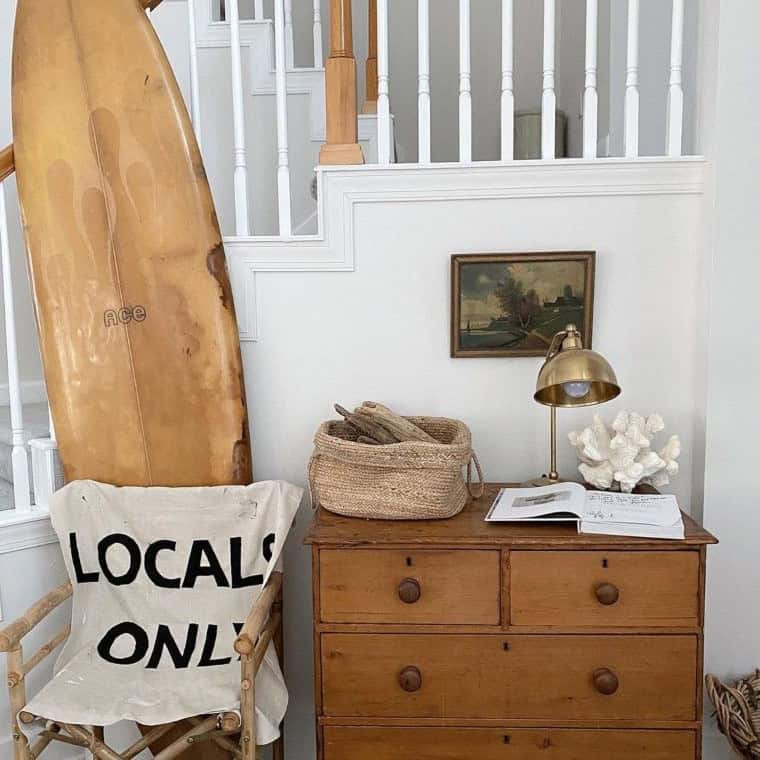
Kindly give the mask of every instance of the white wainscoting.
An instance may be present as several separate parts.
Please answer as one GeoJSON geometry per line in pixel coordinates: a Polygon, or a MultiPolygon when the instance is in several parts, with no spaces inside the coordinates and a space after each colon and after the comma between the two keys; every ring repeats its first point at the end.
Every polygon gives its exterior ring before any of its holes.
{"type": "Polygon", "coordinates": [[[348,167],[320,167],[317,174],[320,203],[319,234],[294,240],[229,237],[224,240],[231,271],[242,341],[257,341],[261,336],[256,280],[256,274],[266,272],[351,272],[356,268],[356,211],[364,205],[383,205],[388,203],[427,204],[435,202],[555,198],[697,195],[703,192],[705,163],[701,157],[678,159],[602,159],[591,162],[582,160],[566,161],[560,165],[534,161],[522,161],[509,164],[482,162],[465,167],[457,164],[408,165],[348,167]]]}

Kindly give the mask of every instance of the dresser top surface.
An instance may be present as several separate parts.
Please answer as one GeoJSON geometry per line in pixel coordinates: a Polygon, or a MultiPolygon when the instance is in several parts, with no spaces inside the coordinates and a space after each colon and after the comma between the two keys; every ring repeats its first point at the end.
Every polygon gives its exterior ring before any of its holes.
{"type": "Polygon", "coordinates": [[[305,540],[306,544],[322,544],[338,546],[409,545],[519,545],[569,547],[584,547],[603,546],[673,548],[717,543],[716,538],[684,513],[685,540],[644,539],[620,536],[579,534],[573,523],[527,524],[485,523],[484,518],[502,484],[488,484],[481,498],[469,501],[461,513],[451,518],[440,520],[373,520],[340,516],[321,508],[317,512],[305,540]]]}

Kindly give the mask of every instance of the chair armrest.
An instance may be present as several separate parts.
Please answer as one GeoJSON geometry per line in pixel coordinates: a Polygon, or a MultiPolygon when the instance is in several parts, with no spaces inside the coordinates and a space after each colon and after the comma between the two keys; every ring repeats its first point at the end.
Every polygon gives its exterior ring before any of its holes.
{"type": "Polygon", "coordinates": [[[42,620],[63,602],[72,595],[72,587],[70,582],[66,582],[46,595],[23,613],[18,619],[11,623],[0,631],[0,652],[7,652],[17,648],[22,638],[28,633],[42,620]]]}
{"type": "Polygon", "coordinates": [[[15,169],[13,145],[10,145],[5,148],[0,150],[0,182],[2,181],[13,173],[15,169]]]}
{"type": "Polygon", "coordinates": [[[235,651],[241,655],[248,655],[252,653],[256,642],[264,627],[271,610],[281,591],[283,578],[282,573],[278,572],[273,572],[250,612],[234,644],[235,651]]]}

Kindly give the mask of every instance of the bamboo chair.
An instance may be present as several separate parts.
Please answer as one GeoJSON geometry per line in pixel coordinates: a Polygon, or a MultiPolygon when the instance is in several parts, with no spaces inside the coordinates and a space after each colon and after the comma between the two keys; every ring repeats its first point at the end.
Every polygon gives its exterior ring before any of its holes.
{"type": "MultiPolygon", "coordinates": [[[[153,727],[127,749],[118,752],[105,743],[102,728],[58,723],[22,711],[27,702],[25,684],[26,676],[41,663],[69,637],[70,625],[64,628],[25,661],[21,640],[55,609],[72,595],[71,582],[64,583],[34,604],[19,618],[0,631],[0,652],[6,652],[11,724],[15,760],[36,760],[51,743],[58,742],[86,748],[98,760],[129,760],[187,722],[192,726],[154,755],[155,760],[171,760],[198,746],[202,742],[212,742],[229,756],[241,760],[256,760],[255,709],[255,678],[270,642],[274,641],[281,657],[282,609],[282,573],[274,572],[251,610],[234,644],[234,649],[241,659],[240,714],[233,712],[211,715],[202,715],[178,722],[153,727]],[[20,729],[19,720],[25,724],[43,720],[46,726],[32,745],[20,729]]],[[[283,742],[281,737],[273,746],[273,759],[283,759],[283,742]]]]}

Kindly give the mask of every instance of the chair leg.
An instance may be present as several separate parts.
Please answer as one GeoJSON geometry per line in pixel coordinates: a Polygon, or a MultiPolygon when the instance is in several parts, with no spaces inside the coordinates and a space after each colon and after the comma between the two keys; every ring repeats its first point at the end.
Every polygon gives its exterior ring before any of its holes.
{"type": "Polygon", "coordinates": [[[32,760],[29,744],[25,735],[21,732],[18,721],[18,715],[26,704],[25,681],[23,667],[23,653],[21,645],[7,653],[7,667],[9,690],[9,699],[11,718],[11,732],[13,740],[14,754],[14,760],[32,760]]]}
{"type": "Polygon", "coordinates": [[[255,760],[256,752],[255,707],[255,673],[252,653],[241,656],[241,711],[242,721],[240,741],[242,760],[255,760]]]}

